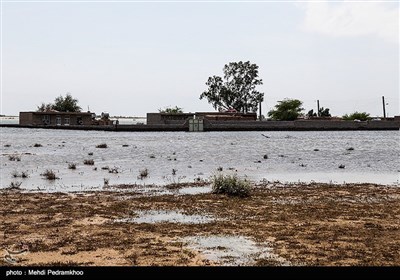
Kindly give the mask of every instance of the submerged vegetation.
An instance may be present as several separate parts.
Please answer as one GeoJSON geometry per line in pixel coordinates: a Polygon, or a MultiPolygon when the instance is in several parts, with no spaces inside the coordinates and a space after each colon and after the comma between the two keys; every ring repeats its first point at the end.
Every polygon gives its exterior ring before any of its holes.
{"type": "Polygon", "coordinates": [[[16,171],[15,170],[12,174],[12,177],[15,178],[28,178],[29,176],[27,171],[23,171],[20,173],[16,171]]]}
{"type": "Polygon", "coordinates": [[[85,159],[84,162],[85,165],[94,165],[94,160],[92,159],[85,159]]]}
{"type": "Polygon", "coordinates": [[[76,163],[69,163],[68,165],[68,169],[70,169],[75,170],[76,168],[76,163]]]}
{"type": "Polygon", "coordinates": [[[95,147],[98,148],[107,148],[108,147],[106,143],[101,143],[103,144],[99,144],[95,147]]]}
{"type": "Polygon", "coordinates": [[[21,161],[21,157],[18,155],[8,155],[8,159],[11,161],[21,161]]]}
{"type": "Polygon", "coordinates": [[[138,179],[142,179],[141,180],[145,178],[147,178],[149,173],[147,168],[140,170],[139,173],[138,179]]]}
{"type": "Polygon", "coordinates": [[[22,182],[18,181],[15,181],[11,182],[8,188],[5,189],[9,190],[20,190],[20,185],[21,187],[22,182]]]}
{"type": "Polygon", "coordinates": [[[43,173],[40,175],[46,178],[44,179],[50,180],[54,180],[59,179],[61,178],[57,177],[54,171],[50,169],[48,169],[43,173]]]}

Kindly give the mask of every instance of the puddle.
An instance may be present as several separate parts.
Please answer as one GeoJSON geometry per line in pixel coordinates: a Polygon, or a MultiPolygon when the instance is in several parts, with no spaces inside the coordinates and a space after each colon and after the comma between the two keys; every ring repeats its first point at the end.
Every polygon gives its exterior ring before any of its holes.
{"type": "Polygon", "coordinates": [[[179,190],[179,194],[186,195],[195,195],[200,194],[211,193],[212,189],[212,187],[210,186],[205,186],[201,187],[186,187],[182,188],[179,190]]]}
{"type": "Polygon", "coordinates": [[[174,211],[157,211],[151,210],[149,211],[144,211],[134,212],[139,216],[134,218],[128,218],[118,219],[114,222],[119,222],[142,223],[161,223],[165,222],[170,223],[195,224],[202,224],[212,222],[216,220],[211,216],[197,215],[187,215],[180,212],[174,211]]]}
{"type": "Polygon", "coordinates": [[[202,253],[204,257],[221,265],[233,266],[246,265],[254,265],[258,259],[268,260],[275,264],[287,266],[291,264],[283,258],[273,253],[273,249],[266,243],[258,244],[249,238],[242,236],[235,236],[213,235],[211,236],[205,236],[187,237],[183,240],[188,243],[188,247],[202,253]]]}

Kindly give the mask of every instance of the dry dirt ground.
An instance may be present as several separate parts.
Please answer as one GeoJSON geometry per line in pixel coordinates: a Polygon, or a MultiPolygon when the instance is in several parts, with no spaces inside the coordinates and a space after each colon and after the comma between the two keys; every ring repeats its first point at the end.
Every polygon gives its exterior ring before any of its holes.
{"type": "MultiPolygon", "coordinates": [[[[202,250],[189,245],[186,238],[204,236],[239,236],[258,244],[268,244],[271,255],[260,254],[243,264],[247,265],[342,266],[400,266],[400,188],[366,184],[331,185],[327,184],[295,184],[291,185],[269,184],[254,188],[250,197],[238,198],[212,193],[192,195],[163,195],[151,196],[138,193],[133,186],[122,186],[100,192],[72,193],[31,193],[16,191],[2,191],[0,197],[1,220],[0,227],[0,247],[2,253],[0,265],[32,265],[139,266],[157,265],[162,266],[200,266],[229,264],[229,257],[224,260],[210,259],[207,249],[202,250]],[[173,210],[189,215],[206,215],[216,220],[198,224],[169,222],[149,223],[122,222],[117,219],[136,218],[139,212],[148,210],[173,210]],[[23,247],[28,249],[21,254],[23,247]]],[[[225,250],[221,244],[216,250],[225,250]]],[[[239,249],[248,245],[237,244],[239,249]]]]}

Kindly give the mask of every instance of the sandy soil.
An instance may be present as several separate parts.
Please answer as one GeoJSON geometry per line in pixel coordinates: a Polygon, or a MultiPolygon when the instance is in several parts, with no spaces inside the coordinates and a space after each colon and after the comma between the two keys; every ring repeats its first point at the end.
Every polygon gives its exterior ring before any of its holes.
{"type": "Polygon", "coordinates": [[[0,265],[10,265],[3,257],[12,256],[16,265],[90,265],[141,266],[154,265],[167,266],[217,265],[225,263],[209,260],[203,251],[194,249],[185,242],[185,238],[196,236],[243,236],[261,244],[268,243],[277,258],[266,258],[260,255],[248,265],[318,265],[341,266],[355,265],[400,266],[400,188],[365,184],[359,185],[298,184],[290,185],[270,184],[256,187],[249,198],[238,198],[214,194],[145,196],[126,186],[122,190],[82,193],[25,193],[17,191],[2,191],[0,197],[1,220],[0,227],[0,246],[2,253],[0,265]],[[207,215],[215,217],[215,221],[199,224],[186,224],[166,222],[154,223],[115,222],[119,219],[134,217],[137,210],[175,210],[186,214],[207,215]],[[6,250],[18,253],[24,246],[30,250],[11,256],[6,250]]]}

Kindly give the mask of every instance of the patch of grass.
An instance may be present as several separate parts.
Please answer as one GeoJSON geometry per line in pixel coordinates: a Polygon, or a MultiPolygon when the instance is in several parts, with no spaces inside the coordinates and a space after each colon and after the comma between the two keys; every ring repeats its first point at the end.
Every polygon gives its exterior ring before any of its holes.
{"type": "Polygon", "coordinates": [[[103,180],[104,182],[104,186],[108,186],[109,184],[109,179],[108,178],[104,178],[103,180]]]}
{"type": "Polygon", "coordinates": [[[54,171],[50,169],[48,169],[43,173],[39,175],[46,177],[44,178],[48,180],[54,180],[59,179],[61,178],[57,177],[54,171]]]}
{"type": "Polygon", "coordinates": [[[86,165],[94,165],[94,160],[90,159],[85,159],[83,163],[86,165]]]}
{"type": "Polygon", "coordinates": [[[111,169],[107,166],[104,166],[100,168],[103,170],[109,170],[111,169]]]}
{"type": "Polygon", "coordinates": [[[150,155],[149,157],[153,159],[155,158],[155,155],[150,155]]]}
{"type": "Polygon", "coordinates": [[[76,168],[76,163],[69,163],[68,165],[68,169],[70,169],[75,170],[76,168]]]}
{"type": "Polygon", "coordinates": [[[226,194],[230,196],[246,197],[250,195],[251,188],[250,183],[246,180],[241,179],[236,176],[238,175],[225,175],[219,174],[221,175],[214,175],[212,179],[212,187],[213,193],[218,194],[226,194]]]}
{"type": "Polygon", "coordinates": [[[148,177],[148,175],[149,173],[147,168],[140,170],[139,173],[138,179],[142,179],[141,180],[147,177],[148,177]]]}
{"type": "Polygon", "coordinates": [[[93,152],[89,152],[88,155],[91,156],[93,155],[93,152]]]}
{"type": "Polygon", "coordinates": [[[42,147],[42,144],[38,143],[36,143],[32,146],[35,147],[42,147]]]}
{"type": "Polygon", "coordinates": [[[349,151],[353,151],[355,149],[352,147],[350,147],[345,150],[349,151]]]}
{"type": "Polygon", "coordinates": [[[4,147],[11,147],[11,144],[5,144],[4,147]]]}
{"type": "Polygon", "coordinates": [[[122,147],[129,147],[129,145],[127,144],[123,144],[122,147]]]}
{"type": "Polygon", "coordinates": [[[8,158],[10,161],[21,161],[21,157],[18,155],[9,155],[8,158]]]}
{"type": "Polygon", "coordinates": [[[107,148],[108,147],[106,143],[104,143],[96,145],[96,148],[107,148]]]}

